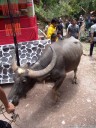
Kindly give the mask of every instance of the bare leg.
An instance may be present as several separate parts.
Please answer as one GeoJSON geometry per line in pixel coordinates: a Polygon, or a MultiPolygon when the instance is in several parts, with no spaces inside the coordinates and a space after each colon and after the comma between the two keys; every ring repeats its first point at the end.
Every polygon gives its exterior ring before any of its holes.
{"type": "Polygon", "coordinates": [[[75,69],[74,72],[74,77],[72,82],[73,84],[77,84],[77,77],[76,72],[77,74],[77,69],[75,69]]]}

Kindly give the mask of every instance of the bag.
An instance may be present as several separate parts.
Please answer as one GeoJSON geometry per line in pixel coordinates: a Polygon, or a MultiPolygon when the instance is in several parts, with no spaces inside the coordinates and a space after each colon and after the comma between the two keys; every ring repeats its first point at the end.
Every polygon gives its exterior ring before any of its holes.
{"type": "Polygon", "coordinates": [[[0,128],[12,128],[10,124],[8,122],[1,120],[0,121],[0,128]]]}

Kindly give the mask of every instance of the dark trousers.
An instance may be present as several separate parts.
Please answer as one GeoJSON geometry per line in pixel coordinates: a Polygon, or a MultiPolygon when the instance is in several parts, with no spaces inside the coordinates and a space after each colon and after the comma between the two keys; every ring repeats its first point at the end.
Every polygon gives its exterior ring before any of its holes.
{"type": "Polygon", "coordinates": [[[93,52],[94,45],[96,42],[94,42],[90,44],[90,56],[92,56],[93,52]]]}
{"type": "Polygon", "coordinates": [[[0,128],[12,128],[10,124],[8,122],[1,120],[0,121],[0,128]]]}

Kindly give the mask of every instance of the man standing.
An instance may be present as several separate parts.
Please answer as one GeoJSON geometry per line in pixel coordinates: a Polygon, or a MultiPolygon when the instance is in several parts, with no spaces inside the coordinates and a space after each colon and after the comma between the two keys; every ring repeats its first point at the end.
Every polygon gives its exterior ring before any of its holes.
{"type": "Polygon", "coordinates": [[[93,22],[95,23],[91,26],[90,30],[91,34],[90,45],[90,54],[88,55],[92,56],[93,52],[94,45],[96,42],[96,20],[95,18],[93,22]]]}
{"type": "Polygon", "coordinates": [[[52,19],[50,26],[48,27],[47,36],[48,39],[51,39],[51,36],[52,34],[56,34],[56,29],[57,23],[57,19],[53,18],[55,19],[52,19]]]}
{"type": "Polygon", "coordinates": [[[67,36],[70,37],[72,36],[76,38],[77,40],[79,36],[79,26],[77,25],[77,21],[74,19],[72,19],[71,24],[69,24],[67,32],[67,36]]]}
{"type": "Polygon", "coordinates": [[[57,33],[60,32],[62,37],[63,37],[63,27],[64,29],[63,22],[61,21],[59,21],[56,29],[57,29],[57,33]]]}
{"type": "Polygon", "coordinates": [[[83,21],[84,20],[82,15],[80,15],[79,20],[79,29],[82,25],[83,21]]]}

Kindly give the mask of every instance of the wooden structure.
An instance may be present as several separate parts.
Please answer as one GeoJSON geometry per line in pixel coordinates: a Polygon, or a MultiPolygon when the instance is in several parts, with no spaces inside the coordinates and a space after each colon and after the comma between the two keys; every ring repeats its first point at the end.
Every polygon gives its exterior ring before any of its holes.
{"type": "MultiPolygon", "coordinates": [[[[17,38],[17,42],[22,42],[26,41],[37,40],[38,38],[38,30],[36,18],[34,9],[34,5],[33,0],[10,0],[10,9],[11,17],[13,17],[13,23],[12,25],[11,23],[9,13],[8,0],[0,0],[0,45],[8,44],[12,44],[14,41],[12,35],[12,26],[13,24],[16,33],[17,38]]],[[[39,1],[34,1],[37,2],[39,1]]]]}

